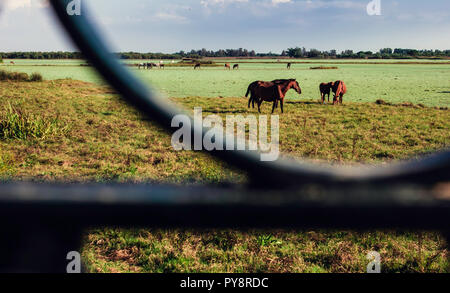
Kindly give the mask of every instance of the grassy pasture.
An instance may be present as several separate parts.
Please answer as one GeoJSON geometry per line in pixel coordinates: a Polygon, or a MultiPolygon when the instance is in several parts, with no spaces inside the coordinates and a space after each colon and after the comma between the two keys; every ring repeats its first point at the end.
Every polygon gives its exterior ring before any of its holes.
{"type": "MultiPolygon", "coordinates": [[[[195,71],[189,67],[168,67],[163,70],[139,70],[134,68],[130,69],[146,83],[151,84],[169,97],[190,97],[194,96],[209,97],[240,97],[244,95],[249,83],[256,80],[268,80],[288,78],[295,78],[299,81],[303,94],[299,96],[292,92],[288,94],[288,99],[297,100],[316,101],[320,98],[318,86],[321,82],[334,81],[340,79],[345,81],[348,86],[348,93],[344,99],[351,102],[372,102],[379,99],[394,103],[410,102],[430,106],[450,106],[450,64],[445,60],[336,60],[330,61],[308,60],[309,63],[293,64],[292,70],[288,71],[285,64],[280,64],[273,60],[268,59],[262,60],[214,60],[218,62],[237,63],[241,62],[239,71],[228,71],[221,67],[205,68],[195,71]],[[339,67],[334,70],[313,70],[309,68],[323,66],[339,67]],[[431,64],[396,64],[399,62],[425,62],[431,64]],[[395,64],[368,64],[366,62],[378,63],[382,62],[395,64]]],[[[85,61],[73,60],[17,60],[15,66],[10,66],[7,59],[1,68],[29,73],[39,72],[47,79],[53,79],[70,78],[99,84],[103,84],[102,80],[91,67],[79,66],[85,61]]],[[[142,60],[125,60],[126,63],[144,62],[142,60]]],[[[293,60],[299,62],[307,62],[304,60],[293,60]]]]}
{"type": "MultiPolygon", "coordinates": [[[[28,121],[18,134],[0,137],[0,179],[5,180],[28,180],[44,182],[128,182],[135,183],[152,181],[189,184],[227,182],[246,183],[246,175],[197,152],[175,152],[170,144],[170,137],[129,107],[109,88],[75,80],[52,80],[41,82],[0,82],[0,128],[9,131],[15,125],[12,116],[28,121]],[[36,124],[50,130],[41,135],[32,126],[36,124]]],[[[373,249],[382,254],[382,271],[387,272],[448,272],[448,255],[443,237],[439,233],[425,232],[374,231],[363,233],[347,231],[253,231],[243,232],[229,231],[195,231],[99,228],[86,232],[82,256],[91,272],[364,272],[367,264],[366,254],[373,249]]],[[[281,150],[285,155],[344,164],[359,162],[370,163],[383,163],[434,151],[448,146],[450,135],[450,111],[431,107],[404,105],[378,105],[373,102],[347,102],[344,106],[334,107],[311,101],[288,100],[285,114],[280,116],[280,129],[281,150]]],[[[189,109],[200,105],[206,114],[217,114],[223,117],[230,113],[243,114],[257,112],[247,109],[246,102],[242,97],[227,98],[187,97],[182,99],[172,98],[172,101],[189,109]]],[[[269,113],[269,104],[264,104],[264,112],[269,113]]]]}

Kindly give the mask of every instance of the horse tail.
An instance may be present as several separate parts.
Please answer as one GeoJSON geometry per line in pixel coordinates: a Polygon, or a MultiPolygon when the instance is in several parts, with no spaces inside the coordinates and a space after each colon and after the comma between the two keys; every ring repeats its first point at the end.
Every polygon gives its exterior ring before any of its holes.
{"type": "Polygon", "coordinates": [[[251,91],[252,85],[249,85],[247,92],[245,96],[245,97],[249,97],[247,96],[249,95],[251,91]]]}

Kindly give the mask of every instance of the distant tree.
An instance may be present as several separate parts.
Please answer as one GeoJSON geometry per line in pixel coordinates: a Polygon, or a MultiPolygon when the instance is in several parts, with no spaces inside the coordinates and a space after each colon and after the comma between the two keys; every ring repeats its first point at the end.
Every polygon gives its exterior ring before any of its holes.
{"type": "Polygon", "coordinates": [[[304,57],[302,48],[297,47],[295,48],[288,48],[287,51],[287,55],[292,58],[299,58],[304,57]]]}
{"type": "Polygon", "coordinates": [[[382,48],[384,49],[380,49],[379,53],[383,55],[389,55],[393,54],[393,50],[390,48],[382,48]]]}

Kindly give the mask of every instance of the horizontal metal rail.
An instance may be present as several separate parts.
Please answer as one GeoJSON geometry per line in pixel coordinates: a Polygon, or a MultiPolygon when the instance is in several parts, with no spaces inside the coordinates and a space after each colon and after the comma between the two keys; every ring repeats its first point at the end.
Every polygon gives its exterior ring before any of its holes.
{"type": "Polygon", "coordinates": [[[182,186],[157,185],[54,185],[15,183],[1,186],[0,207],[0,216],[4,222],[25,222],[35,221],[49,224],[62,223],[68,226],[86,227],[103,225],[163,227],[181,227],[276,228],[332,228],[359,229],[394,228],[447,229],[449,224],[450,206],[448,191],[423,189],[417,186],[397,185],[386,188],[373,186],[334,186],[324,187],[313,185],[293,190],[257,190],[236,186],[219,187],[209,186],[186,187],[182,186]]]}

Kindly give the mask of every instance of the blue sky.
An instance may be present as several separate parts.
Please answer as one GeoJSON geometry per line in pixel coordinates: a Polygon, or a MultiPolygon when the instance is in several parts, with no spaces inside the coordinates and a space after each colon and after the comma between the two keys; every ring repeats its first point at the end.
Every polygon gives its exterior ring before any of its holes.
{"type": "MultiPolygon", "coordinates": [[[[242,48],[253,49],[259,52],[280,52],[285,48],[298,46],[323,50],[337,49],[370,50],[374,51],[384,47],[395,47],[425,49],[450,49],[450,0],[381,0],[382,16],[369,16],[366,11],[366,6],[372,0],[125,0],[82,0],[82,5],[88,8],[116,51],[165,52],[175,52],[181,50],[199,49],[242,48]]],[[[45,0],[0,0],[4,4],[0,18],[0,51],[74,50],[60,28],[45,0]]]]}

